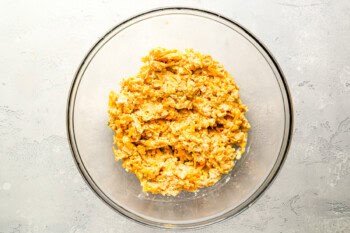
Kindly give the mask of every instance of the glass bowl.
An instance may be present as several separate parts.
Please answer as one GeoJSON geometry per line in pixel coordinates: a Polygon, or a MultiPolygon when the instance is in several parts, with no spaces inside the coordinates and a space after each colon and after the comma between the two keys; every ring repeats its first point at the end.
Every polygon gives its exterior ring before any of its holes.
{"type": "Polygon", "coordinates": [[[67,124],[68,136],[73,156],[80,172],[93,191],[109,206],[123,215],[138,222],[148,225],[169,228],[190,228],[202,226],[223,220],[240,212],[251,205],[271,183],[280,169],[285,158],[291,139],[293,118],[291,100],[286,81],[276,61],[265,47],[250,33],[240,25],[220,15],[202,10],[186,8],[168,8],[154,10],[141,14],[122,23],[111,30],[97,42],[84,59],[73,81],[69,96],[67,111],[67,124]],[[158,46],[182,50],[189,48],[211,55],[217,60],[232,74],[240,88],[241,100],[250,108],[247,117],[252,127],[250,131],[246,152],[231,172],[223,177],[217,184],[194,193],[184,192],[174,197],[143,193],[139,182],[135,175],[127,172],[123,169],[120,162],[115,162],[112,149],[112,130],[107,126],[108,118],[107,109],[109,91],[117,89],[122,78],[136,75],[141,65],[141,57],[145,56],[151,49],[158,46]]]}

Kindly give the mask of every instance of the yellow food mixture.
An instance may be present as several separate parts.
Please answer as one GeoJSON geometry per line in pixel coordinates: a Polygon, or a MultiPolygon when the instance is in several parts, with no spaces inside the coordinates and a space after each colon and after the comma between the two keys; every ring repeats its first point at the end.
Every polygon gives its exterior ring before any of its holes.
{"type": "Polygon", "coordinates": [[[115,132],[114,143],[117,148],[113,148],[116,160],[122,160],[123,167],[128,171],[136,174],[141,183],[144,192],[174,196],[183,190],[192,191],[215,184],[222,176],[230,171],[245,150],[247,139],[247,132],[250,126],[244,115],[248,108],[241,102],[239,95],[239,89],[231,75],[216,61],[209,55],[199,53],[191,49],[183,51],[155,48],[143,59],[144,65],[136,76],[125,79],[121,84],[121,91],[117,93],[112,91],[109,97],[109,126],[115,132]]]}

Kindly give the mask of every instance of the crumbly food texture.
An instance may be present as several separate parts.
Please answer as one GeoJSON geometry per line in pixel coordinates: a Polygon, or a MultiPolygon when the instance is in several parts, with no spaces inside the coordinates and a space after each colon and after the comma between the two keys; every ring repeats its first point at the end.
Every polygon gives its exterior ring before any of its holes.
{"type": "Polygon", "coordinates": [[[245,150],[250,125],[244,115],[248,108],[240,101],[239,89],[231,75],[216,61],[209,55],[199,53],[191,49],[183,51],[155,48],[143,59],[144,65],[136,76],[124,79],[121,84],[121,90],[118,94],[112,90],[109,97],[109,126],[115,133],[113,150],[117,161],[122,160],[122,164],[126,171],[134,173],[140,181],[144,192],[174,196],[184,190],[193,191],[215,184],[223,175],[231,171],[235,164],[235,160],[240,159],[245,150]]]}

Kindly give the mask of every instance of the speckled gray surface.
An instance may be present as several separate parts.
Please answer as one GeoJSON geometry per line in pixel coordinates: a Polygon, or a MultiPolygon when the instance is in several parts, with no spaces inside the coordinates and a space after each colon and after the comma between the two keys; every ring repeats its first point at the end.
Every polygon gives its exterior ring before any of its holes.
{"type": "Polygon", "coordinates": [[[271,187],[253,206],[238,216],[203,229],[188,231],[189,232],[350,232],[350,46],[350,2],[346,0],[332,1],[328,0],[224,1],[199,0],[195,1],[126,1],[103,0],[99,1],[34,1],[2,0],[0,10],[0,71],[0,233],[49,232],[170,232],[145,227],[124,218],[105,205],[86,185],[78,172],[72,159],[66,137],[65,119],[66,99],[72,78],[80,62],[90,48],[106,31],[126,18],[148,9],[175,4],[209,9],[220,13],[242,24],[264,42],[279,62],[287,78],[293,98],[295,113],[294,139],[286,162],[281,172],[271,187]]]}

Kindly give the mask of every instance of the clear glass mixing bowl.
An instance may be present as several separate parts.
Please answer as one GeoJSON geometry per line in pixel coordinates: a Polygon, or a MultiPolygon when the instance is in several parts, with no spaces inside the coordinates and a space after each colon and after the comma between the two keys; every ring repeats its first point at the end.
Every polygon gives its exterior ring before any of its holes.
{"type": "Polygon", "coordinates": [[[180,8],[169,8],[150,11],[129,19],[111,30],[94,46],[84,59],[74,79],[69,96],[67,111],[67,122],[68,136],[74,158],[79,170],[89,186],[105,203],[120,213],[138,222],[149,225],[170,228],[188,228],[202,226],[222,220],[241,212],[260,196],[265,189],[269,186],[279,170],[285,158],[291,140],[292,128],[292,104],[286,81],[277,63],[268,51],[254,36],[241,26],[220,15],[198,9],[180,8]],[[143,193],[139,182],[135,175],[125,171],[119,163],[115,162],[112,149],[112,132],[107,125],[108,118],[107,111],[108,96],[110,91],[117,89],[122,78],[135,75],[141,65],[140,58],[144,56],[153,48],[158,46],[182,50],[188,48],[210,54],[223,65],[234,77],[239,86],[242,100],[249,108],[247,117],[252,127],[250,132],[246,153],[230,173],[222,178],[218,183],[211,187],[203,189],[196,193],[183,192],[175,197],[147,194],[143,193]]]}

